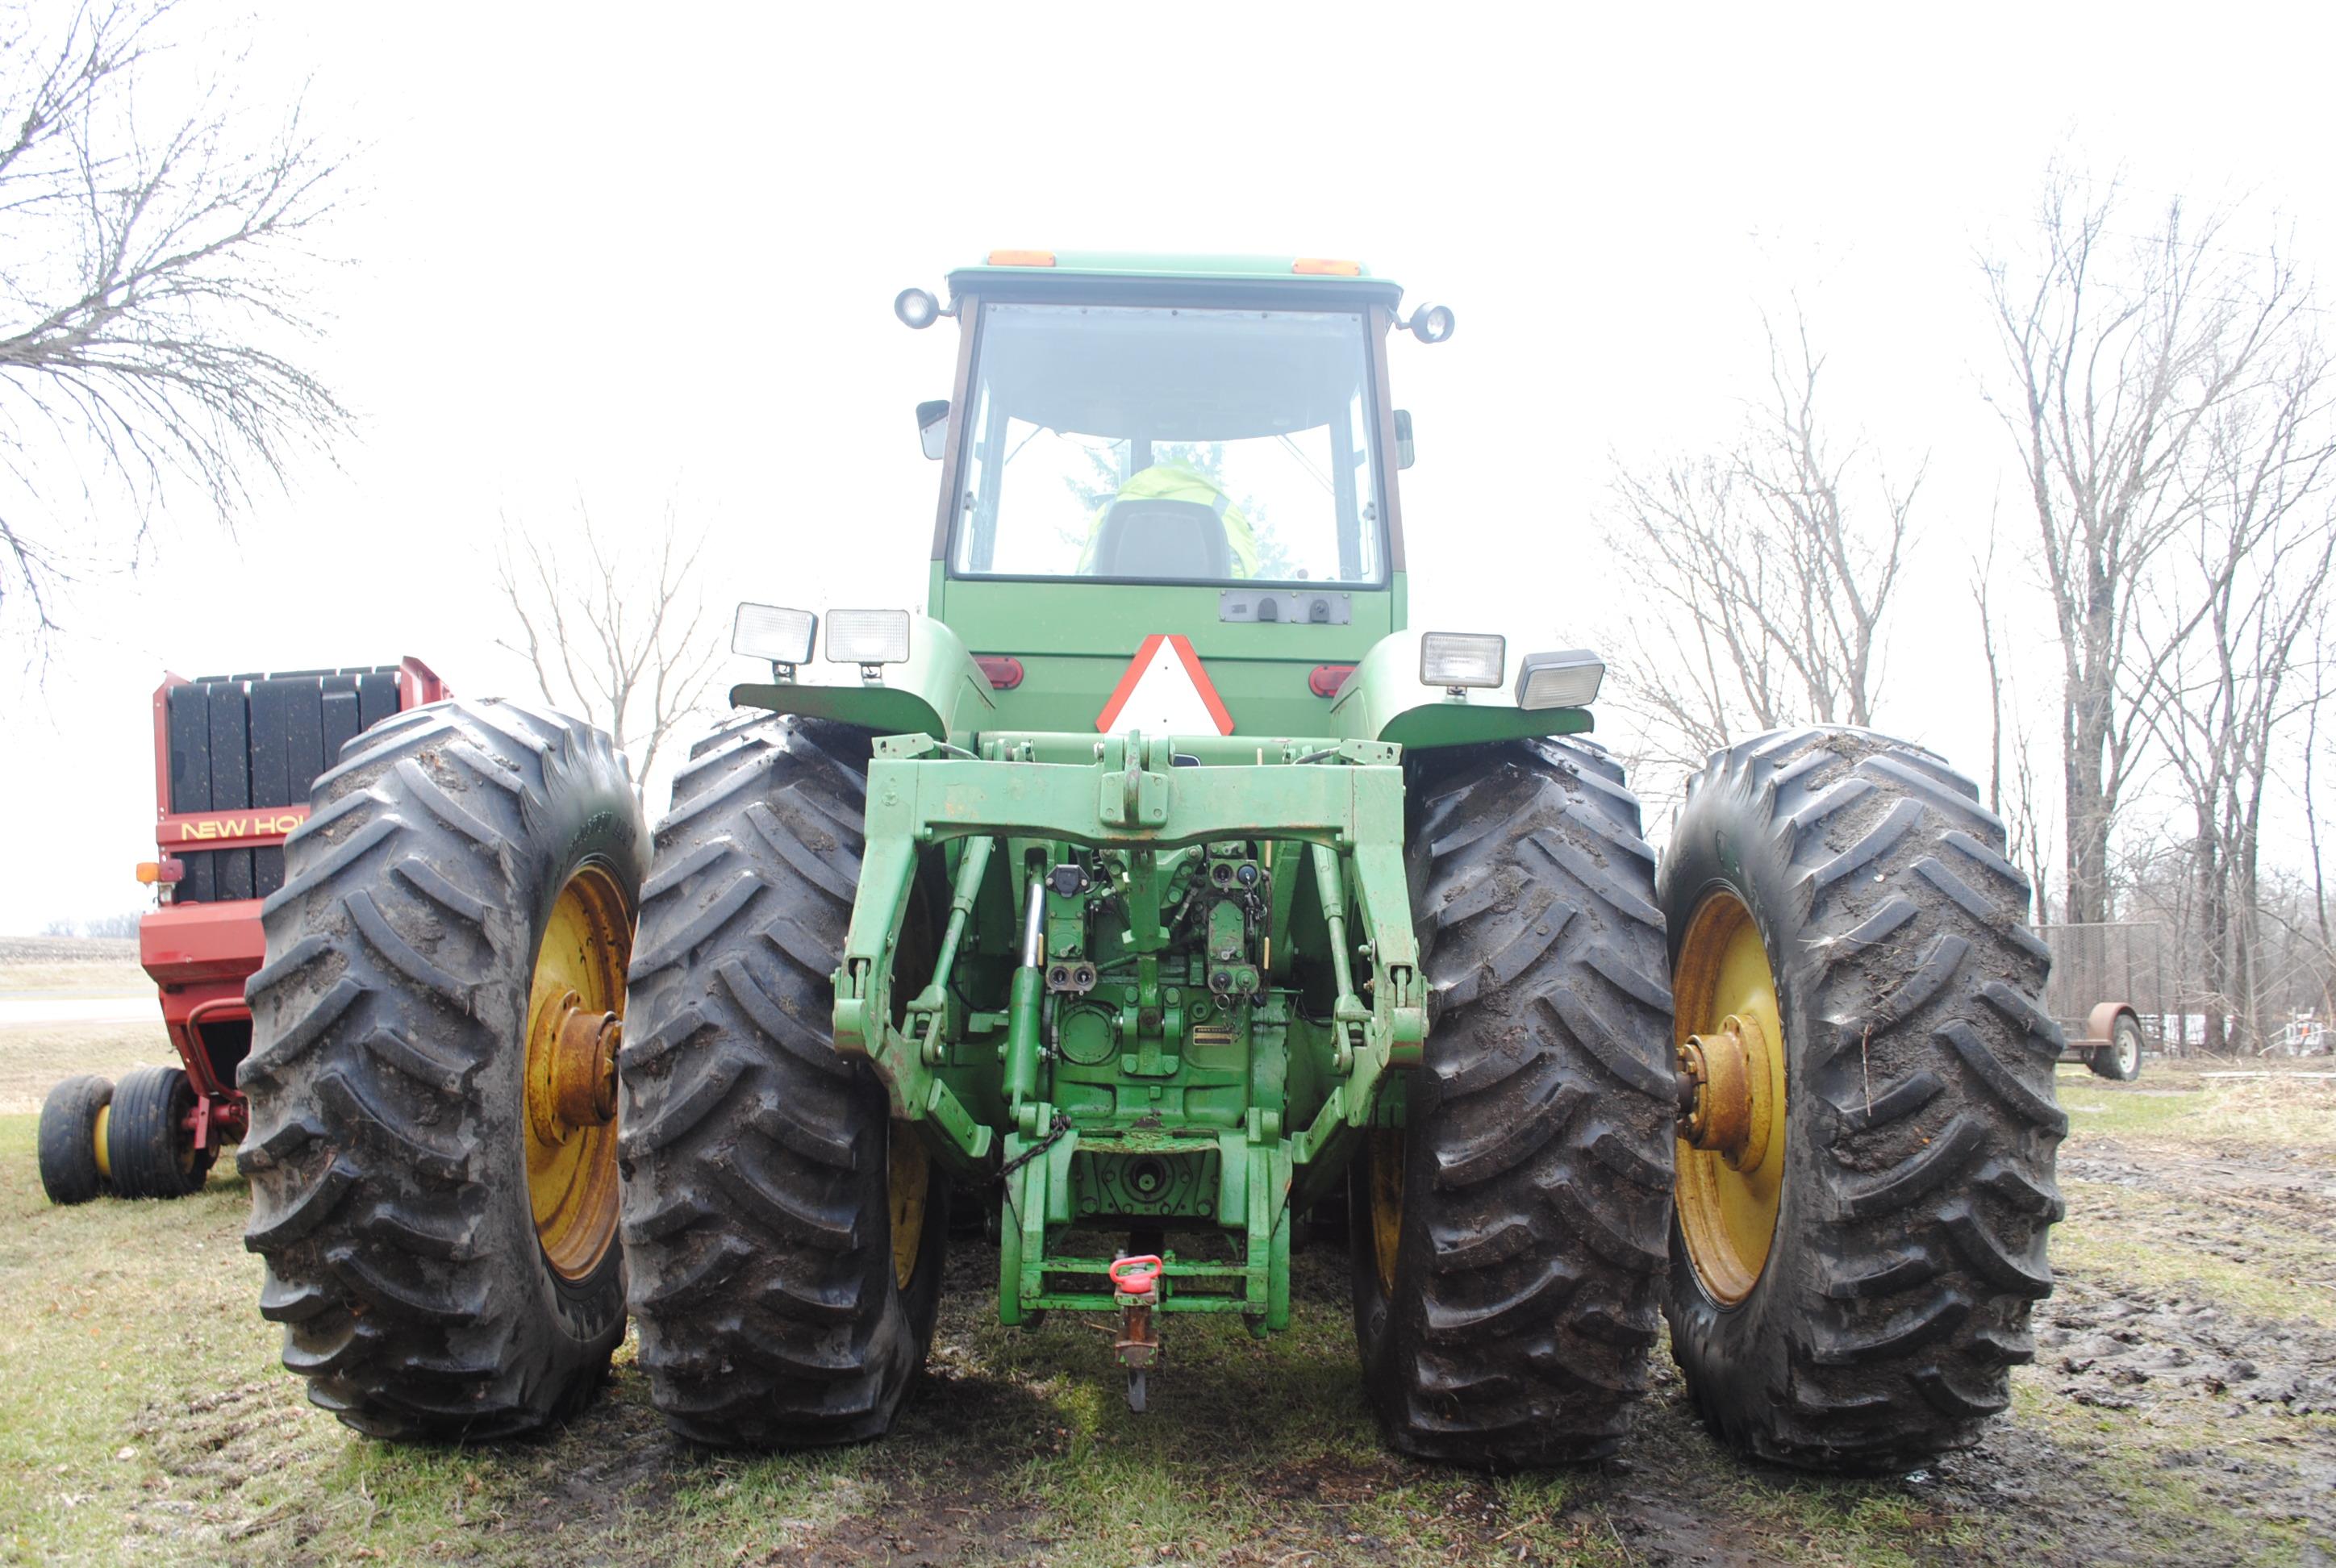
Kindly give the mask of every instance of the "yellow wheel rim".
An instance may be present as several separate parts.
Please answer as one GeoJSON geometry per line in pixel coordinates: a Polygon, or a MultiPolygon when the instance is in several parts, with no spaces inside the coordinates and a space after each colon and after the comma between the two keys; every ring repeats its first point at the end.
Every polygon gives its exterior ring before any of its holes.
{"type": "Polygon", "coordinates": [[[96,1167],[101,1178],[111,1182],[110,1148],[110,1104],[99,1108],[93,1124],[92,1148],[96,1167]]]}
{"type": "Polygon", "coordinates": [[[1723,889],[1708,895],[1691,916],[1681,945],[1674,979],[1676,1036],[1683,1067],[1698,1080],[1698,1112],[1682,1129],[1677,1147],[1675,1190],[1678,1220],[1689,1258],[1705,1291],[1722,1306],[1735,1306],[1747,1298],[1766,1266],[1776,1229],[1787,1153],[1786,1040],[1768,957],[1750,911],[1735,894],[1723,889]]]}
{"type": "Polygon", "coordinates": [[[530,1203],[543,1254],[554,1271],[571,1281],[588,1277],[604,1261],[615,1236],[619,1209],[614,1078],[633,928],[626,898],[606,870],[589,865],[573,873],[559,893],[536,959],[528,1013],[523,1134],[530,1203]]]}
{"type": "Polygon", "coordinates": [[[1384,1292],[1392,1299],[1395,1290],[1396,1263],[1400,1242],[1403,1210],[1405,1140],[1401,1129],[1379,1129],[1368,1133],[1368,1165],[1370,1237],[1376,1270],[1384,1292]]]}
{"type": "Polygon", "coordinates": [[[891,1222],[891,1251],[896,1285],[905,1290],[915,1272],[926,1222],[930,1178],[930,1156],[912,1129],[898,1122],[891,1124],[888,1151],[888,1203],[891,1222]]]}

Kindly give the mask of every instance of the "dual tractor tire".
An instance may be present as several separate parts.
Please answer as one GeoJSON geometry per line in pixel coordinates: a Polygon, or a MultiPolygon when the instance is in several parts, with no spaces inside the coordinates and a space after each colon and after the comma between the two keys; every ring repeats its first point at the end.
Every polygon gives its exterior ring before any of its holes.
{"type": "Polygon", "coordinates": [[[2060,1034],[2039,1004],[2049,955],[2025,924],[2029,892],[1973,788],[1927,751],[1863,732],[1810,729],[1762,735],[1719,755],[1692,784],[1658,876],[1619,768],[1578,743],[1530,742],[1424,762],[1414,776],[1409,858],[1432,1014],[1424,1068],[1411,1076],[1403,1132],[1370,1135],[1350,1174],[1355,1295],[1367,1386],[1394,1446],[1420,1456],[1502,1467],[1594,1457],[1612,1449],[1644,1385],[1660,1299],[1694,1406],[1721,1439],[1764,1460],[1837,1472],[1902,1470],[1975,1441],[1981,1421],[2006,1407],[2009,1367],[2033,1358],[2028,1316],[2051,1287],[2045,1237],[2062,1212],[2052,1165],[2066,1125],[2052,1089],[2060,1034]],[[1678,1132],[1689,1037],[1761,1028],[1737,1014],[1767,1019],[1759,1146],[1714,1152],[1678,1132]]]}
{"type": "Polygon", "coordinates": [[[829,1034],[833,987],[858,882],[870,746],[866,733],[814,720],[764,716],[732,726],[702,744],[675,781],[673,810],[659,827],[633,971],[633,1036],[621,1058],[625,1242],[632,1271],[630,1301],[653,1400],[678,1435],[714,1446],[798,1447],[862,1440],[886,1431],[925,1359],[936,1320],[947,1226],[947,1182],[929,1166],[915,1133],[890,1123],[886,1096],[869,1066],[837,1054],[829,1034]]]}
{"type": "Polygon", "coordinates": [[[1501,1468],[1588,1460],[1612,1451],[1645,1388],[1666,1257],[1675,1096],[1670,1073],[1670,1010],[1653,855],[1640,834],[1640,808],[1612,761],[1578,743],[1525,741],[1448,756],[1430,752],[1410,779],[1407,864],[1430,1013],[1423,1067],[1409,1075],[1404,1129],[1370,1135],[1349,1178],[1355,1315],[1367,1388],[1392,1445],[1419,1457],[1501,1468]]]}
{"type": "Polygon", "coordinates": [[[99,1076],[80,1075],[57,1084],[44,1101],[38,1130],[39,1167],[44,1192],[53,1203],[83,1203],[106,1193],[123,1198],[170,1199],[189,1195],[205,1185],[217,1147],[198,1151],[187,1123],[195,1106],[195,1093],[182,1067],[152,1066],[135,1069],[117,1086],[99,1076]]]}
{"type": "Polygon", "coordinates": [[[2049,955],[2028,927],[2029,884],[2003,856],[2004,831],[1967,783],[1930,753],[1863,732],[1813,729],[1767,734],[1719,754],[1692,783],[1663,862],[1660,888],[1673,959],[1679,1040],[1722,1027],[1722,1011],[1774,1008],[1785,1093],[1758,1169],[1730,1173],[1716,1154],[1682,1144],[1667,1306],[1673,1349],[1698,1410],[1723,1439],[1763,1459],[1840,1472],[1904,1470],[1975,1441],[1981,1422],[2008,1405],[2008,1368],[2033,1358],[2029,1310],[2051,1290],[2046,1233],[2064,1210],[2054,1183],[2055,1149],[2068,1127],[2052,1086],[2062,1035],[2039,1004],[2049,955]]]}
{"type": "Polygon", "coordinates": [[[287,883],[262,906],[268,960],[248,982],[254,1047],[238,1072],[252,1119],[238,1161],[253,1190],[246,1244],[267,1261],[261,1312],[285,1325],[284,1365],[307,1379],[310,1399],[357,1430],[384,1437],[478,1441],[534,1429],[579,1409],[596,1389],[625,1330],[624,1273],[617,1231],[615,1130],[590,1115],[591,1085],[568,1092],[548,1073],[577,1059],[554,1047],[624,1006],[623,978],[649,843],[624,764],[599,731],[516,703],[449,702],[408,711],[357,736],[315,787],[313,813],[287,843],[287,883]]]}

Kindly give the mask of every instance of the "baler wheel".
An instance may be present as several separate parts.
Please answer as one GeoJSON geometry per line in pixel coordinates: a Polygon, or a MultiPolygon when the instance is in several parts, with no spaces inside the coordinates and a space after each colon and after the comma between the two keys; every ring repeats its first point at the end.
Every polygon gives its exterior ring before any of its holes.
{"type": "Polygon", "coordinates": [[[105,1190],[108,1155],[105,1145],[110,1103],[115,1088],[109,1080],[92,1075],[77,1075],[55,1085],[44,1100],[38,1125],[37,1145],[39,1173],[45,1194],[54,1204],[76,1204],[92,1201],[105,1190]]]}
{"type": "Polygon", "coordinates": [[[623,1260],[617,1232],[613,1064],[647,836],[624,762],[603,733],[521,704],[447,702],[408,711],[358,735],[316,784],[311,818],[287,843],[287,884],[263,908],[268,961],[248,982],[254,1047],[238,1071],[252,1122],[238,1159],[254,1191],[246,1245],[267,1259],[261,1313],[286,1325],[285,1366],[309,1380],[309,1398],[359,1431],[384,1437],[473,1442],[530,1431],[579,1411],[599,1387],[625,1328],[623,1260]]]}
{"type": "MultiPolygon", "coordinates": [[[[913,1128],[890,1122],[885,1094],[867,1065],[837,1055],[830,1039],[833,986],[859,876],[870,744],[864,731],[780,716],[745,720],[702,744],[675,780],[673,810],[658,828],[631,989],[630,1034],[620,1062],[624,1222],[639,1354],[654,1401],[677,1434],[720,1446],[797,1447],[859,1441],[885,1432],[925,1359],[938,1310],[949,1182],[928,1164],[913,1128]]],[[[913,903],[903,968],[921,983],[930,963],[913,903]]]]}
{"type": "Polygon", "coordinates": [[[107,1162],[112,1193],[123,1198],[173,1199],[196,1192],[205,1184],[217,1148],[197,1152],[192,1130],[186,1124],[195,1106],[195,1092],[184,1070],[177,1066],[144,1066],[131,1072],[115,1087],[107,1120],[107,1162]]]}
{"type": "Polygon", "coordinates": [[[1652,855],[1640,836],[1640,806],[1605,755],[1576,743],[1531,741],[1426,755],[1412,776],[1407,858],[1431,1012],[1423,1066],[1410,1075],[1404,1129],[1373,1131],[1349,1168],[1351,1269],[1365,1384],[1393,1446],[1420,1457],[1500,1468],[1592,1459],[1614,1449],[1644,1388],[1657,1319],[1670,1191],[1669,1006],[1652,855]]]}
{"type": "Polygon", "coordinates": [[[1984,1417],[2006,1407],[2008,1367],[2032,1358],[2029,1312],[2051,1289],[2045,1235],[2062,1210],[2053,1182],[2055,1150],[2067,1126],[2052,1088],[2061,1035],[2039,1005],[2049,955],[2027,927],[2029,885],[2003,855],[2004,830],[1970,785],[1929,752],[1863,731],[1806,729],[1761,735],[1715,756],[1691,785],[1662,865],[1661,897],[1671,943],[1680,1076],[1694,1091],[1681,1118],[1668,1309],[1673,1349],[1697,1408],[1722,1439],[1768,1461],[1842,1472],[1904,1471],[1976,1440],[1984,1417]]]}

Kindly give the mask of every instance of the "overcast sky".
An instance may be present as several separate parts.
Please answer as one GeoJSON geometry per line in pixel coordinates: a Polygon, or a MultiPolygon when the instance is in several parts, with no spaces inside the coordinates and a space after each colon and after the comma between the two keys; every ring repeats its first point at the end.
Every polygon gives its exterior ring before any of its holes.
{"type": "Polygon", "coordinates": [[[832,7],[813,21],[784,9],[282,5],[262,14],[247,91],[304,79],[319,128],[358,143],[365,199],[336,229],[320,369],[363,416],[362,437],[225,533],[191,510],[164,521],[135,576],[85,586],[43,688],[6,688],[0,932],[140,906],[131,867],[153,851],[149,695],[161,676],[425,657],[464,693],[522,692],[525,672],[497,648],[488,547],[502,516],[561,527],[582,495],[606,524],[647,526],[670,495],[712,531],[713,594],[797,604],[918,602],[939,469],[918,457],[910,409],[947,391],[954,327],[905,331],[888,302],[995,246],[1253,250],[1354,257],[1458,313],[1450,344],[1394,346],[1397,398],[1416,416],[1420,463],[1403,478],[1416,623],[1500,628],[1545,647],[1583,640],[1631,590],[1603,573],[1594,519],[1613,453],[1647,456],[1723,436],[1760,367],[1758,310],[1799,289],[1825,352],[1835,409],[1905,469],[1928,453],[1918,593],[1905,607],[1880,720],[1984,770],[1985,694],[1963,579],[2011,454],[1979,392],[1995,367],[1973,253],[2026,242],[2046,162],[2059,152],[2141,193],[2250,200],[2265,239],[2277,209],[2316,259],[2331,255],[2327,7],[1651,8],[1640,23],[1519,6],[832,7]]]}

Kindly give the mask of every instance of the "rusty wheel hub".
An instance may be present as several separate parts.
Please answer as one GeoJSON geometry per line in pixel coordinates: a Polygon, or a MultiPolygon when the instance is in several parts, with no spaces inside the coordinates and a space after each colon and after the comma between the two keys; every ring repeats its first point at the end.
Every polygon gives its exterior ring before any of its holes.
{"type": "Polygon", "coordinates": [[[539,1026],[544,1035],[541,1047],[529,1051],[530,1068],[538,1080],[530,1085],[526,1105],[537,1140],[547,1144],[561,1144],[579,1131],[614,1121],[617,1100],[617,1061],[624,1033],[620,1017],[613,1011],[595,1013],[583,1008],[578,993],[569,989],[547,1010],[539,1026]]]}
{"type": "Polygon", "coordinates": [[[1718,1154],[1729,1166],[1740,1171],[1757,1169],[1767,1154],[1772,1117],[1758,1113],[1755,1098],[1768,1081],[1768,1043],[1757,1019],[1730,1013],[1715,1034],[1692,1035],[1677,1048],[1681,1080],[1679,1136],[1694,1148],[1718,1154]]]}
{"type": "Polygon", "coordinates": [[[1679,1105],[1674,1211],[1687,1251],[1704,1290],[1721,1307],[1732,1307],[1746,1300],[1766,1268],[1779,1213],[1789,1137],[1787,1048],[1775,979],[1757,923],[1734,891],[1720,888],[1701,900],[1682,937],[1674,969],[1679,1105]]]}

